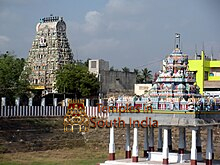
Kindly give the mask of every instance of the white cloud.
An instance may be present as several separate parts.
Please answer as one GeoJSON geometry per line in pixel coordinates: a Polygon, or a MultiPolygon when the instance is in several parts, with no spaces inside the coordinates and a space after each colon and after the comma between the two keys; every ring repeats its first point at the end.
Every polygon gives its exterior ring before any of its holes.
{"type": "Polygon", "coordinates": [[[100,58],[111,61],[113,64],[116,58],[117,62],[121,61],[129,63],[135,60],[133,53],[142,52],[144,51],[139,49],[142,44],[139,37],[143,35],[146,28],[146,19],[143,19],[144,7],[146,10],[145,1],[141,0],[140,1],[130,0],[109,0],[105,7],[101,10],[97,11],[89,11],[85,14],[84,18],[84,22],[73,22],[69,24],[74,31],[73,33],[74,39],[70,41],[75,45],[75,49],[78,53],[80,57],[85,59],[90,58],[100,58]],[[136,48],[137,45],[139,51],[130,50],[133,48],[136,48]]]}
{"type": "Polygon", "coordinates": [[[0,38],[0,46],[4,46],[8,44],[7,43],[11,40],[6,36],[1,35],[0,38]]]}
{"type": "Polygon", "coordinates": [[[102,17],[101,13],[100,13],[97,11],[90,11],[86,13],[85,18],[85,24],[83,26],[83,30],[84,28],[85,32],[92,33],[97,32],[101,26],[102,22],[102,17]]]}

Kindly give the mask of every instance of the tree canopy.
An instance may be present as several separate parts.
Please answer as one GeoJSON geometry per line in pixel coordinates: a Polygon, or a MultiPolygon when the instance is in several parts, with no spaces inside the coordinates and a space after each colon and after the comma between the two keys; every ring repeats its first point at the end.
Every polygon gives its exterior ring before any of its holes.
{"type": "Polygon", "coordinates": [[[138,69],[134,69],[134,71],[137,77],[136,80],[137,83],[147,83],[152,81],[152,76],[151,71],[146,68],[142,69],[140,72],[138,69]]]}
{"type": "Polygon", "coordinates": [[[143,70],[142,68],[142,73],[144,77],[144,81],[145,83],[153,81],[152,80],[152,76],[151,71],[146,68],[144,68],[143,70]]]}
{"type": "Polygon", "coordinates": [[[17,56],[13,55],[7,53],[5,54],[1,54],[0,57],[0,96],[9,98],[11,101],[14,100],[15,97],[21,97],[26,94],[27,94],[29,83],[27,78],[28,78],[29,73],[28,69],[24,72],[22,72],[25,65],[25,61],[22,57],[21,59],[16,57],[17,56]]]}
{"type": "Polygon", "coordinates": [[[128,67],[124,67],[123,66],[122,71],[126,73],[130,72],[130,69],[128,67]]]}
{"type": "Polygon", "coordinates": [[[82,97],[96,96],[98,93],[100,85],[97,77],[93,74],[89,73],[88,69],[84,64],[76,63],[71,63],[73,64],[68,64],[63,66],[63,68],[57,71],[56,76],[56,89],[57,87],[59,93],[73,93],[77,99],[81,98],[82,97]]]}

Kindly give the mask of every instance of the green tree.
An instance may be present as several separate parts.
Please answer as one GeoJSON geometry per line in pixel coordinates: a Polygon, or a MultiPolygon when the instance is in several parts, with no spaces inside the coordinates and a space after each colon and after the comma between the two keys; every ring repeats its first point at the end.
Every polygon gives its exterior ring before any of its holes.
{"type": "Polygon", "coordinates": [[[145,83],[153,81],[152,80],[152,76],[151,71],[146,68],[145,68],[143,69],[142,70],[142,74],[144,77],[144,81],[145,83]]]}
{"type": "Polygon", "coordinates": [[[126,73],[130,72],[130,69],[126,67],[124,67],[123,66],[122,71],[126,73]]]}
{"type": "Polygon", "coordinates": [[[9,98],[10,104],[14,101],[15,96],[16,97],[21,97],[25,95],[27,95],[28,91],[29,82],[28,81],[29,69],[27,68],[25,72],[22,72],[25,65],[25,60],[22,58],[16,58],[16,56],[8,53],[4,54],[1,54],[0,57],[0,96],[3,97],[7,97],[8,100],[9,98]]]}
{"type": "Polygon", "coordinates": [[[87,59],[84,63],[86,67],[89,67],[89,60],[91,60],[91,58],[87,58],[87,59]]]}
{"type": "Polygon", "coordinates": [[[110,71],[114,71],[114,67],[112,65],[110,68],[110,71]]]}
{"type": "Polygon", "coordinates": [[[134,73],[136,74],[136,83],[143,83],[144,81],[144,76],[140,74],[142,73],[138,70],[138,69],[134,69],[134,73]]]}
{"type": "Polygon", "coordinates": [[[93,96],[98,94],[98,92],[100,85],[97,77],[93,74],[89,73],[88,68],[83,64],[78,64],[74,63],[72,64],[68,64],[66,65],[56,73],[56,87],[60,93],[71,93],[75,94],[76,99],[77,98],[93,96]]]}

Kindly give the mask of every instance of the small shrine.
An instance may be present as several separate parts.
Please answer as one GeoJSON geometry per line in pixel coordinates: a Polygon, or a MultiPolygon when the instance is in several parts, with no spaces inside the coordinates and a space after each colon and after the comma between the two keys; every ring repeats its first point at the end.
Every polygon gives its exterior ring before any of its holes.
{"type": "MultiPolygon", "coordinates": [[[[153,107],[157,109],[158,109],[158,102],[162,101],[163,102],[175,102],[188,101],[190,97],[191,98],[194,99],[202,96],[199,93],[199,88],[196,84],[196,78],[195,73],[188,70],[188,56],[187,54],[183,54],[180,48],[180,34],[176,33],[175,40],[175,47],[172,53],[166,57],[163,61],[163,69],[160,71],[155,83],[149,93],[149,97],[153,102],[153,107]]],[[[177,103],[176,108],[179,108],[177,103]]]]}
{"type": "MultiPolygon", "coordinates": [[[[195,73],[188,70],[188,56],[182,53],[180,46],[180,34],[176,34],[175,39],[175,47],[172,53],[163,60],[163,69],[160,71],[155,83],[150,91],[147,98],[138,98],[138,100],[131,102],[132,106],[139,106],[144,110],[137,113],[131,113],[127,112],[123,113],[111,112],[108,117],[108,121],[120,118],[119,124],[123,120],[126,128],[125,143],[125,159],[116,159],[115,152],[115,143],[114,130],[116,127],[110,127],[109,144],[109,160],[104,163],[100,163],[100,165],[112,165],[116,164],[120,165],[135,164],[189,164],[193,165],[202,164],[211,165],[220,163],[214,160],[213,132],[213,128],[219,126],[220,112],[218,106],[213,102],[213,98],[202,97],[199,93],[199,87],[195,84],[196,80],[195,73]],[[158,122],[158,128],[148,126],[144,126],[143,137],[138,133],[139,127],[145,119],[150,119],[158,122]],[[178,148],[173,148],[173,142],[172,133],[174,130],[178,130],[178,148]],[[145,111],[144,106],[152,106],[153,111],[145,111]],[[131,127],[133,130],[133,143],[130,142],[131,127]],[[138,141],[143,138],[143,146],[140,150],[140,144],[138,141]],[[157,130],[157,147],[155,144],[155,130],[157,130]],[[204,158],[203,152],[204,142],[206,147],[206,153],[204,158]],[[201,136],[201,130],[203,130],[206,129],[206,135],[201,136]],[[187,138],[187,131],[191,131],[190,138],[187,138]],[[187,141],[191,141],[191,146],[187,148],[187,141]],[[131,119],[137,123],[130,124],[131,119]],[[207,134],[206,141],[202,140],[207,134]],[[143,155],[139,153],[142,150],[143,155]]],[[[130,99],[124,97],[119,99],[116,102],[117,107],[124,104],[128,104],[130,99]]]]}

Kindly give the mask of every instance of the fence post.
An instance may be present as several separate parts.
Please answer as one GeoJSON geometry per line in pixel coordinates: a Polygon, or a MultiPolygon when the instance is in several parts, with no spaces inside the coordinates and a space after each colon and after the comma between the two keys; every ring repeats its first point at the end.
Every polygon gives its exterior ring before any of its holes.
{"type": "Polygon", "coordinates": [[[1,99],[2,103],[1,101],[1,106],[6,106],[6,97],[2,97],[1,99]]]}
{"type": "Polygon", "coordinates": [[[56,108],[57,104],[57,98],[54,98],[53,101],[53,106],[55,106],[56,108]]]}
{"type": "Polygon", "coordinates": [[[90,104],[89,99],[86,99],[86,107],[89,107],[90,104]]]}
{"type": "Polygon", "coordinates": [[[31,106],[33,105],[33,98],[31,96],[29,99],[28,105],[31,106]]]}
{"type": "Polygon", "coordinates": [[[20,105],[20,98],[18,96],[15,100],[15,105],[18,106],[20,105]]]}
{"type": "Polygon", "coordinates": [[[65,107],[69,106],[68,105],[68,102],[69,98],[66,98],[65,101],[65,107]]]}
{"type": "Polygon", "coordinates": [[[99,99],[99,104],[103,104],[103,100],[101,99],[99,99]]]}
{"type": "MultiPolygon", "coordinates": [[[[46,114],[45,113],[45,98],[42,98],[41,101],[41,105],[40,109],[43,109],[43,114],[45,114],[46,117],[47,115],[47,111],[46,114]]],[[[43,115],[43,116],[44,116],[45,115],[43,115]]]]}
{"type": "Polygon", "coordinates": [[[6,99],[7,98],[3,97],[1,99],[1,106],[2,116],[5,116],[6,112],[5,109],[6,111],[6,99]],[[4,112],[5,112],[5,113],[4,114],[4,112]]]}
{"type": "Polygon", "coordinates": [[[41,101],[41,106],[45,106],[45,98],[42,98],[41,101]]]}

